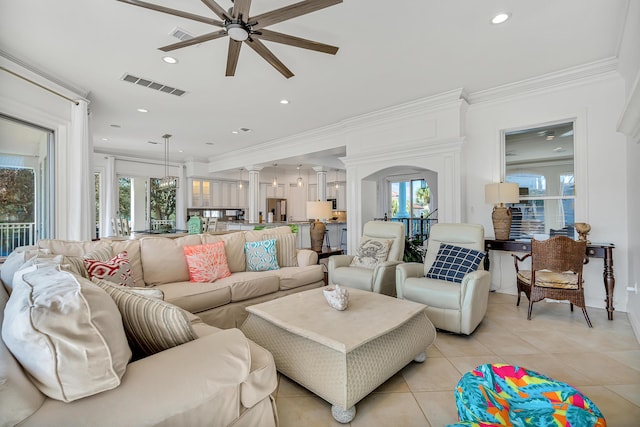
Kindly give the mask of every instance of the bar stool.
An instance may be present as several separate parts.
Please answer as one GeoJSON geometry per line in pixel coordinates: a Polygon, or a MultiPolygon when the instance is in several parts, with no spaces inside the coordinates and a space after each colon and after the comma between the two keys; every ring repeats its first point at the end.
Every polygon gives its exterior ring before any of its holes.
{"type": "Polygon", "coordinates": [[[345,227],[344,226],[341,230],[340,245],[341,249],[346,252],[347,248],[347,228],[345,227]]]}

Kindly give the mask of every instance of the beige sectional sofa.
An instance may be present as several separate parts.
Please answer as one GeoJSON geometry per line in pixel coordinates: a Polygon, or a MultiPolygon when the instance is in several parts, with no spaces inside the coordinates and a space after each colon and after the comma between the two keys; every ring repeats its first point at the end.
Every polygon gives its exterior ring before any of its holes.
{"type": "MultiPolygon", "coordinates": [[[[114,254],[127,251],[136,286],[163,290],[164,301],[183,308],[185,321],[191,328],[195,339],[128,363],[119,383],[116,387],[67,402],[50,396],[16,353],[14,341],[5,341],[5,331],[16,327],[6,316],[16,317],[17,310],[13,306],[5,312],[11,288],[0,281],[0,321],[3,326],[3,339],[0,343],[0,426],[62,425],[75,426],[163,426],[186,425],[193,426],[276,427],[278,423],[275,403],[271,395],[277,386],[277,374],[272,354],[247,338],[236,328],[246,317],[244,306],[323,285],[323,270],[317,263],[317,254],[309,250],[294,250],[291,262],[298,265],[270,271],[245,272],[244,242],[256,241],[291,232],[288,226],[260,231],[249,231],[219,235],[201,234],[172,239],[152,237],[139,240],[82,242],[53,240],[41,240],[37,246],[52,254],[76,257],[109,246],[114,254]],[[191,283],[182,246],[224,241],[231,276],[210,283],[191,283]]],[[[95,284],[54,266],[69,281],[89,288],[95,284]]],[[[62,325],[69,324],[73,331],[77,322],[71,318],[67,322],[63,317],[62,325]]],[[[4,265],[0,274],[9,273],[11,265],[4,265]]],[[[89,359],[79,362],[83,367],[93,365],[89,359]]],[[[12,340],[25,334],[9,333],[12,340]]],[[[123,328],[111,320],[108,324],[123,328]]],[[[54,355],[53,360],[65,360],[54,355]]],[[[36,326],[35,334],[41,333],[36,326]]]]}
{"type": "Polygon", "coordinates": [[[139,240],[78,242],[57,240],[42,240],[37,243],[40,248],[47,249],[53,254],[80,256],[105,246],[111,246],[114,254],[127,250],[136,286],[154,287],[163,291],[165,300],[199,316],[203,322],[221,328],[239,327],[247,316],[246,306],[309,289],[322,286],[324,277],[322,266],[317,264],[317,253],[310,250],[298,249],[296,255],[297,267],[282,267],[278,270],[255,272],[247,272],[244,248],[245,242],[264,240],[268,237],[291,233],[291,229],[285,226],[256,231],[242,231],[220,235],[208,234],[190,235],[174,239],[159,237],[146,237],[139,240]],[[182,246],[187,246],[218,242],[223,240],[231,276],[208,283],[189,283],[189,272],[182,246]]]}

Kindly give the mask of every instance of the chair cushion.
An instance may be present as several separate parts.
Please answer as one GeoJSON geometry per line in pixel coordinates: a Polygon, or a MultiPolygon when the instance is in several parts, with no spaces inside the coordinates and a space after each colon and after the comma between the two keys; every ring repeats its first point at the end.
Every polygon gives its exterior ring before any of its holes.
{"type": "Polygon", "coordinates": [[[249,241],[245,243],[246,271],[262,271],[275,270],[279,269],[277,257],[276,239],[267,239],[269,240],[255,241],[249,241]]]}
{"type": "Polygon", "coordinates": [[[213,282],[217,279],[227,277],[231,275],[228,265],[224,246],[224,242],[220,242],[183,247],[188,266],[190,278],[190,282],[213,282]]]}
{"type": "Polygon", "coordinates": [[[570,385],[545,376],[539,373],[521,367],[501,364],[484,364],[463,375],[455,389],[455,395],[460,425],[568,426],[606,426],[606,422],[601,412],[589,398],[570,385]]]}
{"type": "Polygon", "coordinates": [[[105,291],[115,302],[122,316],[122,323],[135,357],[137,358],[151,355],[198,338],[191,325],[190,317],[183,309],[156,298],[151,298],[129,290],[125,287],[116,286],[114,283],[102,280],[93,281],[105,291]]]}
{"type": "Polygon", "coordinates": [[[377,264],[384,262],[387,260],[390,248],[393,241],[389,239],[385,239],[363,238],[357,250],[356,254],[352,260],[350,265],[353,267],[361,267],[371,269],[375,268],[377,264]]]}
{"type": "Polygon", "coordinates": [[[472,249],[446,244],[441,244],[435,260],[426,275],[427,278],[442,280],[453,282],[461,283],[464,277],[471,272],[476,271],[485,254],[483,252],[472,249]]]}
{"type": "Polygon", "coordinates": [[[128,252],[124,251],[107,261],[102,261],[98,259],[85,258],[84,262],[89,278],[101,279],[109,281],[120,286],[126,286],[133,287],[135,285],[127,253],[128,252]]]}
{"type": "Polygon", "coordinates": [[[5,319],[2,326],[2,335],[6,345],[30,376],[40,391],[53,399],[69,402],[117,387],[126,369],[131,353],[123,327],[120,314],[114,301],[100,288],[86,279],[78,277],[53,265],[36,265],[17,273],[14,279],[14,289],[5,309],[5,319]]]}
{"type": "Polygon", "coordinates": [[[355,288],[368,291],[373,291],[373,277],[371,268],[359,267],[350,267],[339,267],[334,270],[331,279],[332,283],[347,287],[355,288]]]}
{"type": "MultiPolygon", "coordinates": [[[[552,288],[567,289],[578,289],[578,276],[573,273],[565,273],[545,271],[537,271],[536,276],[536,286],[552,288]]],[[[529,286],[531,283],[531,271],[527,270],[519,270],[517,278],[529,286]]]]}

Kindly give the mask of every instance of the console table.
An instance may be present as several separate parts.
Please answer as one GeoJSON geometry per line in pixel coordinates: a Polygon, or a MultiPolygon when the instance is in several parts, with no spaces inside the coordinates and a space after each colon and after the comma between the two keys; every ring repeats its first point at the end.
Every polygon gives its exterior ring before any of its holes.
{"type": "MultiPolygon", "coordinates": [[[[590,258],[602,258],[604,263],[603,278],[606,295],[605,302],[609,320],[613,320],[613,314],[614,308],[613,303],[613,299],[615,280],[613,269],[613,250],[616,246],[611,243],[588,243],[586,251],[587,258],[585,262],[587,264],[590,258]]],[[[488,271],[490,266],[489,255],[489,250],[494,250],[516,252],[531,252],[531,245],[530,241],[506,240],[491,240],[485,240],[485,250],[487,254],[484,259],[484,268],[488,271]]]]}

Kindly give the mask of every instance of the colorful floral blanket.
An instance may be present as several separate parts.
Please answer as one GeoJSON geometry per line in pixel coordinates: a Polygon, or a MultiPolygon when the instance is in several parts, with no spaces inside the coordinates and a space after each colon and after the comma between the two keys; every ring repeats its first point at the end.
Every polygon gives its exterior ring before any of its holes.
{"type": "Polygon", "coordinates": [[[516,366],[501,364],[485,364],[463,375],[456,387],[455,394],[460,423],[450,425],[449,427],[475,426],[479,427],[492,426],[525,426],[548,427],[566,426],[579,427],[606,426],[606,422],[601,412],[589,398],[570,385],[547,377],[539,373],[516,366]]]}

